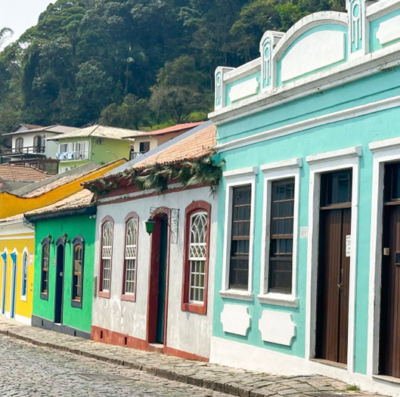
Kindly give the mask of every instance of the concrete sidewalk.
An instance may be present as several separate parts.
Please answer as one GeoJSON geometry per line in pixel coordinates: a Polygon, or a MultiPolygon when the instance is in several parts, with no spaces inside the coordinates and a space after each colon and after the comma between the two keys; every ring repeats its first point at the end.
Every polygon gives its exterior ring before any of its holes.
{"type": "Polygon", "coordinates": [[[277,397],[281,396],[300,397],[310,396],[327,397],[332,397],[336,395],[361,396],[369,396],[373,394],[357,391],[349,391],[349,385],[337,380],[318,375],[290,377],[276,376],[225,367],[196,361],[192,361],[152,352],[148,352],[100,343],[50,331],[27,326],[5,318],[0,317],[0,334],[20,339],[37,345],[59,350],[67,351],[75,354],[143,371],[163,378],[193,385],[220,392],[242,397],[277,397]]]}

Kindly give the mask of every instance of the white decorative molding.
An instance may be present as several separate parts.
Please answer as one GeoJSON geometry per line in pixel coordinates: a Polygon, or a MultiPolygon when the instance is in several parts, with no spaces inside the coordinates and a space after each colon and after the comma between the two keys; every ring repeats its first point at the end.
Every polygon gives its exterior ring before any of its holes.
{"type": "Polygon", "coordinates": [[[344,158],[355,157],[362,157],[362,146],[355,146],[347,148],[344,149],[336,150],[318,154],[307,156],[306,160],[308,164],[314,164],[319,162],[323,162],[328,160],[344,158]]]}
{"type": "Polygon", "coordinates": [[[244,82],[238,84],[232,87],[230,91],[229,96],[231,102],[234,102],[247,97],[249,96],[256,95],[258,92],[259,87],[259,83],[258,79],[255,77],[253,78],[248,80],[244,82]]]}
{"type": "Polygon", "coordinates": [[[15,315],[15,321],[16,321],[23,324],[30,326],[31,326],[31,318],[29,318],[16,314],[15,315]]]}
{"type": "Polygon", "coordinates": [[[397,0],[380,0],[376,2],[369,5],[368,6],[366,11],[366,15],[367,17],[370,21],[378,18],[394,11],[400,8],[400,2],[397,0]]]}
{"type": "Polygon", "coordinates": [[[232,170],[223,172],[223,175],[225,179],[243,176],[247,176],[251,175],[253,176],[257,174],[258,173],[258,169],[257,166],[252,166],[254,167],[248,167],[237,169],[232,170]]]}
{"type": "Polygon", "coordinates": [[[392,41],[400,39],[400,16],[398,16],[381,23],[378,30],[376,34],[376,36],[382,46],[383,45],[392,42],[392,41]]]}
{"type": "Polygon", "coordinates": [[[311,34],[294,45],[281,61],[281,80],[284,82],[339,62],[345,60],[345,33],[338,31],[332,31],[322,31],[311,34]]]}
{"type": "Polygon", "coordinates": [[[353,53],[357,52],[362,49],[363,41],[363,25],[364,17],[363,0],[350,0],[348,8],[349,8],[349,32],[350,48],[350,52],[353,53]],[[354,45],[354,52],[352,49],[351,45],[354,45]]]}
{"type": "Polygon", "coordinates": [[[370,151],[374,153],[380,151],[390,149],[396,149],[400,148],[400,137],[395,137],[397,138],[392,138],[379,141],[371,142],[369,146],[370,151]]]}
{"type": "Polygon", "coordinates": [[[297,167],[301,168],[302,166],[302,158],[301,157],[279,161],[266,164],[260,166],[261,171],[263,172],[267,172],[272,170],[276,170],[290,168],[297,167]]]}
{"type": "Polygon", "coordinates": [[[258,295],[257,297],[260,303],[281,306],[286,307],[297,308],[298,306],[298,299],[293,297],[292,295],[283,294],[275,293],[269,293],[262,295],[258,295]]]}
{"type": "Polygon", "coordinates": [[[298,132],[327,124],[345,120],[393,108],[400,106],[400,96],[395,97],[347,109],[321,116],[315,117],[292,124],[267,131],[252,135],[225,143],[220,144],[215,147],[217,151],[230,150],[257,143],[278,137],[298,132]]]}
{"type": "Polygon", "coordinates": [[[287,346],[291,346],[292,341],[296,334],[296,326],[292,320],[292,315],[289,313],[280,312],[265,310],[263,310],[262,315],[259,321],[259,328],[261,335],[263,341],[287,346]]]}
{"type": "Polygon", "coordinates": [[[254,301],[254,294],[247,291],[237,290],[228,289],[230,290],[221,290],[219,295],[223,298],[239,300],[246,301],[254,301]]]}
{"type": "Polygon", "coordinates": [[[257,58],[241,66],[236,68],[232,68],[224,74],[223,79],[224,83],[229,83],[234,81],[238,79],[239,78],[243,78],[258,71],[260,71],[261,65],[261,58],[257,58]]]}
{"type": "Polygon", "coordinates": [[[244,306],[225,304],[220,318],[223,326],[223,331],[225,332],[243,336],[247,336],[247,332],[250,327],[251,316],[248,313],[248,307],[244,306]]]}

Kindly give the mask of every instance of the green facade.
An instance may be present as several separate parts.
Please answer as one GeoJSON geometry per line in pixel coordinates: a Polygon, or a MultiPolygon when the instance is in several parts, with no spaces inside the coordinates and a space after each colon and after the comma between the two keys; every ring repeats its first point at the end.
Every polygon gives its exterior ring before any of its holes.
{"type": "Polygon", "coordinates": [[[89,219],[89,215],[84,215],[80,216],[73,216],[47,220],[41,220],[36,223],[35,242],[35,248],[36,252],[35,261],[35,276],[33,307],[33,316],[53,322],[55,314],[55,298],[56,268],[55,264],[56,256],[56,247],[55,243],[65,232],[68,236],[68,240],[65,246],[64,279],[63,296],[63,325],[83,332],[90,333],[92,316],[93,279],[94,263],[94,254],[96,219],[89,219]],[[72,306],[71,296],[72,292],[73,262],[73,241],[77,236],[81,236],[84,242],[83,284],[82,297],[82,308],[72,306]],[[50,254],[48,284],[48,300],[42,299],[40,292],[42,245],[42,241],[49,236],[50,233],[53,242],[50,246],[50,254]]]}

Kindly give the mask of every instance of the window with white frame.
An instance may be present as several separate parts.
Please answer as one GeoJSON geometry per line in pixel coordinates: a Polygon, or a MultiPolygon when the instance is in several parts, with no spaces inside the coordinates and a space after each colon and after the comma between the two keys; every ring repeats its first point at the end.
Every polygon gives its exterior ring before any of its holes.
{"type": "Polygon", "coordinates": [[[189,281],[190,279],[189,290],[189,303],[204,302],[204,295],[206,275],[207,242],[207,232],[208,214],[205,212],[197,212],[191,216],[190,223],[190,231],[189,254],[190,270],[189,281]]]}
{"type": "Polygon", "coordinates": [[[101,266],[101,291],[109,292],[111,285],[111,272],[112,260],[113,238],[113,223],[110,221],[106,221],[102,227],[102,248],[101,253],[102,257],[101,266]]]}
{"type": "Polygon", "coordinates": [[[131,217],[126,223],[126,233],[125,252],[124,275],[124,289],[123,293],[133,295],[135,292],[136,272],[137,254],[138,223],[138,219],[135,217],[131,217]]]}
{"type": "Polygon", "coordinates": [[[28,270],[28,254],[26,250],[23,252],[22,259],[21,279],[21,297],[22,299],[26,299],[27,295],[27,290],[28,270]]]}

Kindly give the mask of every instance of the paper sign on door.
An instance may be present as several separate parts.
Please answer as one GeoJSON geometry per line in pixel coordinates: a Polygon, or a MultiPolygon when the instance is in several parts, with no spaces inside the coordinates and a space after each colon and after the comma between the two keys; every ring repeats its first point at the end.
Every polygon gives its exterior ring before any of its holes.
{"type": "Polygon", "coordinates": [[[351,235],[346,235],[346,257],[350,257],[351,255],[351,235]]]}

